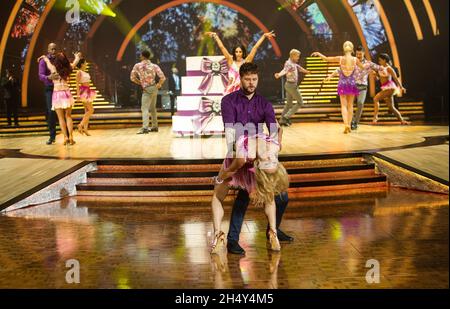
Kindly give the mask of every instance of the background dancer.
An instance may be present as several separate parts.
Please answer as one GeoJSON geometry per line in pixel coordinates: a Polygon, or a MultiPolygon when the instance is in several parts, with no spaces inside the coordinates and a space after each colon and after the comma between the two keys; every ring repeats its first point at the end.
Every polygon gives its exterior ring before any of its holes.
{"type": "MultiPolygon", "coordinates": [[[[351,122],[353,118],[353,105],[354,99],[359,93],[356,83],[355,76],[356,67],[358,66],[363,69],[361,62],[356,57],[352,56],[354,47],[350,41],[346,41],[343,45],[344,56],[327,57],[318,52],[314,52],[312,56],[320,57],[323,60],[329,62],[339,62],[340,68],[339,74],[338,93],[340,97],[342,118],[345,125],[344,134],[351,133],[351,122]]],[[[331,73],[323,82],[327,82],[330,80],[334,73],[331,73]]]]}
{"type": "Polygon", "coordinates": [[[96,96],[96,91],[90,88],[90,83],[91,79],[90,75],[87,71],[87,61],[83,58],[78,62],[77,67],[79,69],[76,76],[76,81],[77,97],[82,101],[85,111],[84,115],[81,121],[77,127],[79,132],[88,136],[91,134],[88,131],[88,127],[90,118],[94,113],[93,102],[96,96]]]}
{"type": "Polygon", "coordinates": [[[11,69],[6,69],[6,77],[1,81],[1,85],[4,91],[4,98],[6,109],[6,114],[8,126],[12,126],[12,118],[16,127],[19,127],[18,112],[20,98],[20,94],[19,83],[13,73],[11,69]]]}
{"type": "MultiPolygon", "coordinates": [[[[55,72],[52,73],[46,62],[42,57],[38,59],[39,65],[39,79],[44,83],[45,87],[44,92],[46,104],[46,119],[49,132],[49,140],[45,143],[48,145],[55,143],[56,133],[56,114],[52,107],[52,97],[54,86],[54,80],[59,78],[58,74],[55,72]]],[[[46,56],[52,63],[54,61],[57,47],[55,43],[49,43],[46,56]]]]}
{"type": "Polygon", "coordinates": [[[73,138],[73,121],[71,115],[72,109],[75,102],[69,87],[68,81],[73,69],[79,61],[80,57],[80,53],[76,53],[74,62],[70,64],[70,62],[64,53],[61,52],[56,54],[52,64],[47,56],[40,57],[46,62],[46,64],[52,74],[57,73],[59,78],[53,80],[54,86],[52,97],[52,110],[56,111],[58,118],[61,130],[64,136],[64,145],[68,144],[72,145],[76,144],[73,138]]]}
{"type": "Polygon", "coordinates": [[[283,70],[278,73],[275,73],[275,78],[278,79],[286,74],[285,91],[286,89],[286,105],[282,113],[280,120],[280,125],[289,126],[291,125],[290,117],[295,114],[300,106],[303,106],[303,99],[298,86],[298,80],[299,82],[298,73],[300,72],[306,74],[310,74],[311,72],[301,67],[298,63],[301,55],[300,51],[296,49],[292,49],[290,52],[290,57],[285,63],[283,70]],[[293,104],[294,98],[297,103],[293,104]]]}
{"type": "Polygon", "coordinates": [[[150,52],[146,50],[141,52],[141,62],[137,63],[133,68],[130,75],[130,78],[132,82],[142,87],[143,92],[142,95],[141,106],[143,125],[138,134],[146,134],[150,132],[158,132],[158,126],[157,111],[156,107],[158,90],[161,88],[166,79],[166,78],[159,66],[150,61],[150,52]],[[149,130],[149,109],[151,112],[152,122],[152,126],[149,130]],[[159,82],[156,84],[156,74],[159,78],[159,82]]]}
{"type": "Polygon", "coordinates": [[[250,62],[253,62],[255,56],[258,49],[262,44],[266,38],[269,39],[276,36],[272,30],[272,32],[264,33],[254,46],[248,55],[246,48],[242,46],[238,46],[233,49],[232,54],[228,52],[223,43],[215,32],[206,32],[206,34],[212,37],[217,43],[219,48],[228,62],[229,68],[229,83],[225,90],[224,95],[231,93],[240,89],[240,79],[239,70],[242,64],[250,62]]]}
{"type": "Polygon", "coordinates": [[[362,63],[363,69],[356,67],[355,77],[357,86],[359,93],[356,98],[357,102],[357,111],[354,115],[351,125],[351,130],[357,130],[363,111],[368,89],[368,77],[371,72],[378,72],[381,68],[380,66],[366,59],[364,53],[364,49],[361,45],[356,50],[356,56],[358,60],[362,63]]]}
{"type": "Polygon", "coordinates": [[[391,66],[391,57],[387,54],[383,53],[378,56],[378,61],[382,69],[378,71],[381,86],[381,90],[374,98],[374,116],[372,124],[376,124],[378,122],[379,102],[382,100],[384,100],[388,106],[389,110],[400,120],[401,125],[406,125],[411,124],[404,120],[401,114],[398,109],[394,105],[394,95],[397,95],[401,93],[406,93],[406,90],[398,78],[394,70],[391,66]]]}

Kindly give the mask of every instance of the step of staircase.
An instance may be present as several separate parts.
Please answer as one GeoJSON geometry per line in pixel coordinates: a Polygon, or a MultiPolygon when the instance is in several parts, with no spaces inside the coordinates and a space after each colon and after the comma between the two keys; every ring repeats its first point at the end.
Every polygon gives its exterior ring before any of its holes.
{"type": "MultiPolygon", "coordinates": [[[[387,190],[383,186],[376,188],[349,189],[333,191],[297,192],[290,192],[289,197],[289,205],[290,213],[297,209],[303,209],[307,208],[316,209],[320,206],[320,209],[329,209],[335,212],[337,206],[341,211],[347,207],[353,207],[357,206],[357,209],[363,209],[374,206],[377,198],[382,198],[387,196],[387,190]]],[[[92,209],[105,209],[117,207],[130,207],[136,209],[137,205],[140,211],[151,211],[153,207],[161,207],[161,197],[155,196],[125,196],[127,197],[100,195],[80,195],[76,197],[78,205],[92,209]]],[[[208,215],[211,208],[211,195],[205,195],[203,196],[190,197],[188,200],[183,196],[178,197],[174,196],[164,199],[164,205],[169,206],[168,211],[175,213],[195,212],[197,213],[205,211],[208,215]]],[[[232,191],[224,200],[224,207],[231,206],[236,194],[232,191]]]]}
{"type": "MultiPolygon", "coordinates": [[[[77,196],[122,196],[149,197],[154,196],[194,198],[200,196],[211,196],[213,190],[212,177],[218,174],[221,164],[221,160],[208,160],[208,162],[193,160],[105,160],[97,162],[98,170],[87,174],[87,182],[77,186],[77,196]]],[[[280,158],[288,172],[290,180],[289,193],[304,192],[326,192],[339,190],[378,189],[387,187],[387,176],[376,173],[374,164],[365,162],[362,154],[350,154],[348,155],[305,156],[284,157],[280,158]]]]}

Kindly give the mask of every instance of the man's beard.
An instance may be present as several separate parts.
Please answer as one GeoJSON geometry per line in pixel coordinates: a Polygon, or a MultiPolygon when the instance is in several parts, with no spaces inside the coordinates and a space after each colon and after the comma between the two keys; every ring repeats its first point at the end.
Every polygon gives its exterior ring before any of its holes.
{"type": "Polygon", "coordinates": [[[251,94],[255,93],[256,89],[256,87],[254,87],[253,91],[250,91],[248,87],[246,88],[247,87],[242,87],[243,92],[247,95],[251,95],[251,94]]]}

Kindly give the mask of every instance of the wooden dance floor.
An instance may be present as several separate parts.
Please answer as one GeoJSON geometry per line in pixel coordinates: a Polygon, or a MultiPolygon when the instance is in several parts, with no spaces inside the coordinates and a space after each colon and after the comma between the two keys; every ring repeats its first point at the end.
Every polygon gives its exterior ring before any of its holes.
{"type": "MultiPolygon", "coordinates": [[[[223,158],[226,151],[225,139],[221,136],[206,137],[201,139],[183,138],[176,137],[172,134],[170,126],[163,126],[158,133],[152,133],[145,135],[136,135],[138,129],[134,128],[102,130],[91,130],[92,136],[88,137],[75,134],[76,145],[68,147],[62,145],[62,135],[58,136],[55,145],[49,146],[45,145],[46,137],[40,136],[5,138],[0,139],[0,149],[5,150],[18,149],[22,154],[63,159],[94,159],[117,158],[131,158],[148,159],[153,158],[196,159],[223,158]]],[[[408,146],[424,142],[426,138],[449,135],[449,126],[377,126],[361,125],[357,132],[347,135],[342,134],[343,124],[323,122],[322,123],[295,123],[290,127],[284,129],[283,140],[283,148],[280,155],[333,153],[367,151],[385,151],[408,146]]]]}
{"type": "MultiPolygon", "coordinates": [[[[77,259],[80,263],[81,281],[77,288],[395,288],[449,288],[448,261],[449,208],[448,195],[387,187],[371,190],[362,189],[336,196],[293,194],[280,228],[295,238],[294,242],[282,244],[281,254],[267,251],[265,235],[266,221],[263,210],[249,207],[242,229],[240,243],[247,253],[243,257],[224,253],[213,257],[209,253],[212,227],[209,196],[194,202],[180,199],[169,201],[161,198],[79,195],[53,202],[8,212],[0,216],[0,288],[74,288],[65,281],[67,259],[77,259]],[[380,264],[380,284],[369,284],[366,280],[366,261],[376,259],[380,264]]],[[[168,127],[161,127],[159,133],[136,135],[136,129],[92,130],[92,137],[76,135],[77,145],[63,147],[60,135],[55,145],[47,146],[45,136],[6,138],[0,139],[0,169],[3,185],[0,189],[0,203],[25,192],[86,160],[125,159],[183,159],[200,160],[224,158],[225,142],[222,136],[197,138],[175,138],[168,127]]],[[[349,135],[342,134],[343,126],[337,123],[301,123],[285,129],[281,156],[361,153],[370,153],[426,173],[448,184],[448,126],[361,126],[358,131],[349,135]]],[[[232,195],[226,201],[223,231],[228,231],[232,199],[232,195]]]]}
{"type": "MultiPolygon", "coordinates": [[[[281,254],[267,251],[264,232],[267,224],[261,209],[252,208],[247,212],[239,242],[247,252],[245,256],[227,255],[209,256],[212,227],[209,204],[205,203],[192,205],[138,202],[126,198],[97,201],[84,198],[70,198],[57,202],[12,212],[0,217],[0,261],[1,265],[0,288],[175,288],[434,288],[448,288],[448,195],[426,194],[408,190],[392,189],[387,196],[363,196],[330,201],[302,202],[301,206],[289,204],[281,228],[295,238],[294,242],[282,244],[281,254]],[[80,263],[81,279],[77,286],[65,283],[65,261],[76,258],[80,263]],[[375,258],[380,262],[381,275],[379,284],[367,284],[365,277],[367,270],[365,262],[375,258]]],[[[224,232],[228,230],[230,208],[228,203],[225,208],[224,232]]]]}

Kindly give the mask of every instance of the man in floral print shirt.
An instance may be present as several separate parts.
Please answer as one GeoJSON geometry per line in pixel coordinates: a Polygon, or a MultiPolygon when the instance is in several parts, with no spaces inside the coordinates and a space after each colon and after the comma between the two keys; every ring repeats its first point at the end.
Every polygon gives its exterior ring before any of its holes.
{"type": "Polygon", "coordinates": [[[146,134],[150,132],[158,132],[158,126],[156,104],[158,91],[166,80],[165,76],[159,66],[153,63],[149,60],[150,56],[150,52],[145,50],[141,52],[141,61],[134,66],[131,72],[130,78],[132,82],[142,87],[143,92],[141,106],[143,126],[137,134],[146,134]],[[152,126],[149,130],[149,110],[151,111],[152,121],[152,126]],[[156,84],[156,76],[159,76],[159,82],[156,84]]]}

